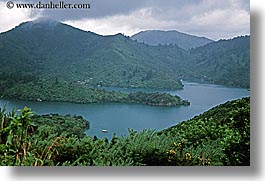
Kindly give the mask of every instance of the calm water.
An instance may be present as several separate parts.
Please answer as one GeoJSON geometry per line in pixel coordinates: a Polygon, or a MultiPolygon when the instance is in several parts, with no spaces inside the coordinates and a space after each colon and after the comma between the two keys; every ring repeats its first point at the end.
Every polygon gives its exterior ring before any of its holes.
{"type": "MultiPolygon", "coordinates": [[[[162,130],[178,123],[181,121],[189,119],[217,105],[228,101],[248,96],[251,94],[245,89],[223,87],[219,85],[201,84],[184,82],[184,90],[169,91],[165,90],[153,90],[155,89],[143,90],[148,92],[167,92],[173,95],[179,95],[181,98],[189,100],[192,104],[189,106],[167,107],[161,107],[132,104],[82,104],[62,103],[40,102],[17,101],[9,100],[0,100],[0,107],[6,106],[7,110],[14,108],[20,109],[26,106],[30,107],[35,113],[39,114],[58,113],[63,115],[68,114],[75,115],[73,114],[81,115],[85,118],[90,121],[90,128],[87,132],[87,134],[93,136],[95,135],[101,138],[106,137],[110,139],[115,131],[118,136],[127,135],[129,128],[136,130],[151,129],[162,130]],[[109,131],[108,133],[102,133],[103,128],[109,131]]],[[[129,89],[107,88],[110,90],[117,90],[129,92],[142,90],[143,89],[129,89]]]]}

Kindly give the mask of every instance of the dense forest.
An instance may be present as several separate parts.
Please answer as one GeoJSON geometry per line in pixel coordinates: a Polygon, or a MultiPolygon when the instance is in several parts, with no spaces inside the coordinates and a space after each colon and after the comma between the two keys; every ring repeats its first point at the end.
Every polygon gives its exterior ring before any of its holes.
{"type": "Polygon", "coordinates": [[[149,130],[145,130],[138,133],[129,129],[129,135],[119,138],[114,134],[112,140],[94,138],[84,135],[84,130],[89,127],[89,123],[80,116],[40,115],[33,115],[29,108],[24,108],[18,112],[14,111],[6,113],[4,109],[0,110],[1,127],[0,132],[0,165],[38,166],[53,165],[75,166],[79,165],[86,166],[126,166],[175,165],[181,166],[196,165],[206,166],[215,165],[250,165],[250,97],[224,103],[190,120],[182,122],[175,126],[159,132],[149,130]]]}
{"type": "Polygon", "coordinates": [[[193,61],[194,69],[193,73],[193,77],[199,78],[199,80],[202,76],[204,80],[209,81],[216,84],[221,84],[234,87],[239,87],[250,88],[250,36],[243,36],[241,37],[237,37],[230,40],[221,40],[217,42],[213,42],[201,47],[199,47],[190,51],[196,58],[193,61]]]}
{"type": "Polygon", "coordinates": [[[134,88],[153,88],[182,89],[183,86],[180,80],[204,81],[231,86],[249,88],[249,69],[250,65],[249,56],[249,36],[236,38],[229,40],[221,40],[216,42],[212,42],[200,47],[189,50],[185,50],[174,44],[153,46],[135,41],[121,34],[110,36],[103,36],[90,32],[83,31],[62,23],[51,21],[35,21],[23,23],[9,31],[0,34],[0,64],[1,68],[0,73],[24,73],[36,76],[45,79],[57,79],[72,83],[84,84],[92,87],[103,86],[134,88]]]}
{"type": "Polygon", "coordinates": [[[89,86],[74,83],[70,83],[56,78],[54,79],[43,79],[39,78],[37,79],[33,76],[29,74],[16,74],[11,73],[7,74],[0,74],[0,98],[21,100],[38,101],[60,102],[83,103],[131,103],[144,104],[156,106],[168,106],[187,105],[191,104],[186,100],[182,100],[179,96],[174,96],[169,94],[163,93],[145,93],[143,92],[127,93],[115,91],[109,91],[88,87],[89,86]]]}
{"type": "Polygon", "coordinates": [[[70,82],[83,82],[91,86],[98,86],[96,85],[123,87],[162,88],[181,89],[183,86],[177,78],[174,68],[179,66],[179,62],[189,57],[188,53],[182,49],[176,46],[168,47],[153,47],[143,44],[138,43],[120,34],[113,36],[101,36],[90,32],[86,32],[58,22],[28,22],[22,24],[14,29],[0,34],[0,60],[1,72],[18,72],[29,73],[46,78],[57,78],[70,82]]]}

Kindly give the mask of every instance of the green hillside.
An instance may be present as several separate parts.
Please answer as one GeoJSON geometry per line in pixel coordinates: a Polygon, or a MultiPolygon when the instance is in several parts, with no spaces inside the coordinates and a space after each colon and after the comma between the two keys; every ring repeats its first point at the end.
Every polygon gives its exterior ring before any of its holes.
{"type": "Polygon", "coordinates": [[[245,98],[228,102],[218,106],[190,120],[181,123],[171,128],[158,132],[150,130],[145,130],[139,133],[129,129],[129,136],[118,138],[115,134],[111,140],[93,138],[83,135],[85,129],[89,127],[89,123],[80,116],[38,115],[33,115],[29,108],[25,108],[18,113],[13,112],[7,113],[2,109],[0,111],[0,118],[2,121],[0,132],[0,165],[41,166],[54,165],[75,166],[73,165],[86,166],[146,166],[154,165],[187,166],[192,165],[196,166],[225,165],[233,166],[242,165],[250,165],[250,98],[245,98]]]}
{"type": "Polygon", "coordinates": [[[239,87],[250,88],[250,36],[243,36],[241,37],[237,37],[230,40],[221,40],[217,42],[210,43],[204,46],[193,49],[189,52],[196,58],[191,62],[193,65],[193,74],[190,76],[198,79],[202,79],[216,84],[221,84],[234,87],[239,87]]]}
{"type": "Polygon", "coordinates": [[[182,88],[182,84],[177,78],[177,71],[179,66],[183,66],[183,61],[189,58],[189,54],[185,51],[175,46],[169,48],[163,47],[159,48],[137,43],[133,41],[128,37],[118,34],[114,36],[108,36],[104,37],[90,32],[86,32],[58,22],[43,21],[39,22],[31,22],[23,23],[14,29],[0,35],[0,60],[1,72],[25,72],[44,77],[56,77],[71,82],[81,81],[91,86],[97,86],[98,84],[106,86],[154,88],[165,88],[178,89],[182,88]]]}
{"type": "Polygon", "coordinates": [[[101,36],[91,32],[86,32],[62,23],[47,20],[45,21],[36,21],[23,23],[17,27],[7,32],[0,34],[0,64],[1,68],[0,73],[17,73],[30,74],[47,79],[54,78],[74,83],[79,82],[83,83],[91,87],[106,86],[140,88],[156,88],[179,89],[183,87],[179,79],[184,79],[198,81],[206,81],[214,83],[237,87],[245,87],[249,88],[249,72],[250,68],[249,53],[249,36],[239,37],[229,40],[221,40],[217,42],[213,42],[189,51],[187,51],[175,45],[164,45],[152,46],[142,43],[138,43],[120,34],[112,36],[101,36]]]}

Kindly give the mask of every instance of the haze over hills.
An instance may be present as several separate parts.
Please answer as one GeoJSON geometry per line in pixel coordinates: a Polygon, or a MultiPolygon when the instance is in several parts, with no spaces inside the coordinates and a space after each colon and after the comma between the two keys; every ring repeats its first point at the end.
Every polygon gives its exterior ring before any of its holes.
{"type": "Polygon", "coordinates": [[[133,40],[120,34],[109,36],[103,36],[81,30],[59,22],[44,20],[46,21],[36,21],[23,23],[10,31],[0,34],[0,74],[12,74],[13,77],[17,75],[24,74],[40,77],[43,79],[52,79],[60,80],[72,83],[85,84],[92,87],[105,86],[151,88],[157,88],[178,89],[184,87],[181,83],[180,79],[184,79],[198,81],[207,81],[231,86],[244,87],[249,87],[249,37],[239,37],[235,39],[224,41],[213,42],[198,48],[187,51],[175,45],[164,45],[152,46],[142,43],[133,40]]]}
{"type": "Polygon", "coordinates": [[[150,45],[160,45],[158,44],[164,45],[175,44],[182,48],[187,50],[191,48],[195,48],[201,46],[202,46],[208,43],[212,42],[214,41],[205,37],[200,37],[180,32],[173,30],[169,31],[153,30],[149,30],[145,31],[142,31],[130,37],[134,40],[137,40],[138,42],[142,42],[146,43],[150,45]]]}

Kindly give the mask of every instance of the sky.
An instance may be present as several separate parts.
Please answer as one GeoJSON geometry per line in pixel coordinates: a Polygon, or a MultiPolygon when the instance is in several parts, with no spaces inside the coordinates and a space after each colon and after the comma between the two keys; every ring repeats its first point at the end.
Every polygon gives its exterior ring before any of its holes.
{"type": "MultiPolygon", "coordinates": [[[[111,35],[121,33],[130,36],[144,30],[175,30],[199,36],[207,37],[215,40],[232,38],[236,36],[250,34],[250,4],[249,0],[64,0],[64,3],[90,3],[90,9],[65,10],[37,9],[19,9],[15,7],[11,9],[6,8],[6,3],[10,0],[0,0],[0,32],[4,32],[13,28],[22,22],[34,20],[40,18],[46,18],[56,20],[87,31],[91,31],[103,35],[111,35]]],[[[41,3],[46,3],[51,1],[57,3],[63,0],[12,0],[15,3],[37,3],[41,1],[41,3]]]]}

